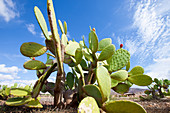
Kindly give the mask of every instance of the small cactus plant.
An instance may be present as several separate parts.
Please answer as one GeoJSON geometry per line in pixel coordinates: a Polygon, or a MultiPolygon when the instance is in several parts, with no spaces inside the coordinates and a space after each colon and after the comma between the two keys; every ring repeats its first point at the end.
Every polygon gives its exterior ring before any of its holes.
{"type": "Polygon", "coordinates": [[[169,96],[170,95],[170,91],[169,87],[170,83],[170,80],[167,79],[159,80],[156,78],[154,78],[153,83],[150,85],[148,85],[148,89],[150,90],[146,90],[145,93],[146,94],[149,96],[151,95],[152,97],[152,99],[155,99],[164,98],[165,96],[169,96]]]}
{"type": "MultiPolygon", "coordinates": [[[[116,50],[115,46],[112,42],[111,38],[107,38],[99,41],[95,28],[91,29],[90,27],[89,40],[89,47],[87,47],[84,41],[77,42],[73,40],[68,41],[67,36],[67,24],[68,23],[64,22],[64,27],[60,19],[58,22],[61,32],[61,39],[58,32],[54,9],[52,0],[47,0],[47,9],[49,22],[52,34],[50,37],[48,34],[48,29],[43,15],[36,5],[34,9],[35,15],[43,33],[46,39],[46,46],[31,42],[25,43],[22,44],[20,50],[23,55],[27,57],[37,57],[44,54],[48,50],[52,53],[47,53],[47,62],[45,63],[34,59],[24,63],[24,68],[31,70],[36,70],[38,79],[34,86],[30,97],[32,98],[27,105],[29,107],[36,107],[30,104],[38,103],[37,104],[38,107],[40,104],[37,99],[37,97],[40,91],[45,92],[47,91],[53,95],[54,95],[54,106],[60,107],[64,106],[63,97],[69,90],[73,92],[72,101],[68,105],[72,106],[75,102],[80,103],[78,107],[78,112],[100,112],[99,108],[109,113],[110,112],[114,113],[115,112],[124,113],[125,111],[130,112],[133,110],[137,110],[139,113],[143,113],[147,112],[138,104],[134,102],[128,101],[112,101],[109,99],[111,88],[120,93],[123,93],[127,91],[132,84],[141,85],[139,86],[149,85],[152,81],[150,77],[144,74],[143,70],[139,67],[134,67],[130,72],[126,72],[130,69],[130,53],[126,50],[122,48],[123,44],[116,50]],[[56,78],[56,82],[49,88],[50,83],[47,80],[51,73],[56,72],[57,70],[56,78]],[[73,71],[66,74],[63,67],[64,63],[70,67],[73,71]],[[125,105],[124,109],[120,110],[112,106],[122,106],[125,105]],[[49,59],[50,55],[53,59],[49,59]],[[126,66],[126,70],[122,69],[126,66]]],[[[15,100],[20,102],[21,98],[17,99],[14,99],[15,100]]],[[[67,98],[64,99],[67,101],[67,98]]]]}

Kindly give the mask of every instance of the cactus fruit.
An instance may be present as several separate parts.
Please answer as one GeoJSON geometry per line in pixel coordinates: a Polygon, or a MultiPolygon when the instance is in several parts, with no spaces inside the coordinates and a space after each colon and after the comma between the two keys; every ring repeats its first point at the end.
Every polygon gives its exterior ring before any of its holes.
{"type": "Polygon", "coordinates": [[[109,74],[107,69],[105,67],[101,66],[100,66],[98,67],[97,67],[96,71],[96,75],[98,84],[101,91],[102,97],[102,102],[104,102],[109,99],[111,86],[111,81],[110,74],[109,74]]]}
{"type": "Polygon", "coordinates": [[[18,106],[23,105],[29,102],[29,100],[30,102],[32,98],[30,97],[16,97],[12,98],[9,98],[5,103],[6,105],[11,106],[18,106]]]}
{"type": "Polygon", "coordinates": [[[112,44],[111,44],[107,46],[103,49],[98,58],[98,61],[101,61],[106,60],[112,56],[114,54],[115,50],[115,46],[112,44]]]}
{"type": "Polygon", "coordinates": [[[123,44],[120,44],[120,48],[124,47],[123,46],[123,44]]]}
{"type": "Polygon", "coordinates": [[[91,29],[95,32],[95,28],[91,29]]]}
{"type": "Polygon", "coordinates": [[[46,65],[42,62],[37,60],[30,60],[26,62],[25,62],[23,66],[24,66],[25,69],[34,70],[46,69],[46,65]]]}
{"type": "Polygon", "coordinates": [[[43,15],[37,6],[34,7],[34,12],[37,20],[45,37],[46,39],[50,40],[50,38],[48,34],[48,30],[47,27],[46,22],[43,15]]]}
{"type": "Polygon", "coordinates": [[[91,53],[96,53],[98,49],[98,38],[95,32],[93,31],[92,30],[89,34],[89,49],[93,52],[91,53]]]}
{"type": "Polygon", "coordinates": [[[24,56],[29,57],[35,57],[39,56],[43,54],[47,51],[47,48],[44,46],[34,42],[26,42],[28,43],[23,43],[20,48],[20,51],[24,56]]]}
{"type": "Polygon", "coordinates": [[[139,86],[147,86],[151,84],[152,82],[152,78],[150,76],[146,75],[136,75],[128,77],[128,80],[132,83],[139,86]]]}
{"type": "Polygon", "coordinates": [[[117,100],[115,101],[111,101],[106,103],[104,106],[107,113],[146,113],[145,109],[143,107],[136,103],[132,101],[124,100],[117,100]]]}
{"type": "Polygon", "coordinates": [[[99,42],[98,47],[98,51],[102,51],[105,47],[111,44],[112,44],[112,42],[111,38],[106,38],[104,39],[103,39],[99,42]]]}
{"type": "Polygon", "coordinates": [[[31,95],[31,92],[28,90],[24,88],[13,88],[10,90],[10,94],[16,96],[24,96],[31,95]]]}
{"type": "Polygon", "coordinates": [[[78,113],[100,113],[100,112],[99,108],[94,98],[90,97],[87,97],[83,99],[80,103],[78,107],[78,113]]]}
{"type": "Polygon", "coordinates": [[[112,89],[118,93],[123,94],[129,91],[129,86],[127,84],[123,83],[119,83],[117,86],[112,88],[112,89]]]}
{"type": "Polygon", "coordinates": [[[108,70],[110,71],[108,72],[113,72],[123,68],[123,67],[127,65],[127,64],[130,59],[130,53],[128,51],[121,48],[122,49],[118,49],[117,52],[116,50],[113,56],[111,58],[107,59],[107,63],[109,64],[108,70]]]}
{"type": "Polygon", "coordinates": [[[111,78],[119,81],[123,81],[127,79],[128,77],[128,72],[125,70],[120,70],[116,72],[111,74],[111,78]]]}
{"type": "Polygon", "coordinates": [[[83,90],[85,93],[86,94],[89,96],[93,97],[97,102],[100,107],[102,107],[102,95],[99,87],[95,85],[91,84],[89,85],[85,85],[83,88],[83,90]]]}

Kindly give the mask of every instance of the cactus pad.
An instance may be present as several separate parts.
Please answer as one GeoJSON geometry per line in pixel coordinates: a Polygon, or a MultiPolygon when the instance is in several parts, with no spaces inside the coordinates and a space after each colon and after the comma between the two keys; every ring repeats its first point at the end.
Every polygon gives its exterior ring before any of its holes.
{"type": "Polygon", "coordinates": [[[64,28],[62,22],[59,20],[58,19],[59,26],[61,30],[62,34],[64,34],[64,28]]]}
{"type": "Polygon", "coordinates": [[[67,85],[68,85],[70,89],[72,89],[74,84],[74,73],[73,75],[70,71],[69,73],[67,73],[66,79],[67,85]]]}
{"type": "Polygon", "coordinates": [[[83,90],[87,95],[92,97],[95,98],[95,99],[101,108],[102,104],[102,95],[100,90],[98,86],[91,84],[89,85],[85,85],[83,88],[83,90]]]}
{"type": "Polygon", "coordinates": [[[88,48],[84,49],[83,50],[83,54],[87,60],[88,61],[89,61],[93,62],[93,58],[92,55],[88,53],[88,48]]]}
{"type": "Polygon", "coordinates": [[[108,70],[110,71],[108,72],[113,72],[123,68],[123,67],[127,65],[127,64],[130,59],[130,54],[127,50],[120,48],[122,49],[118,49],[117,52],[116,50],[113,56],[107,60],[107,62],[109,65],[108,70]]]}
{"type": "Polygon", "coordinates": [[[30,102],[32,98],[30,97],[25,98],[21,97],[15,97],[13,98],[9,98],[5,103],[6,105],[11,106],[18,106],[23,105],[29,102],[29,100],[30,102]]]}
{"type": "Polygon", "coordinates": [[[131,76],[139,74],[143,74],[144,72],[144,71],[143,67],[139,66],[135,66],[129,73],[130,77],[131,76]]]}
{"type": "Polygon", "coordinates": [[[26,62],[25,62],[23,66],[24,66],[25,69],[34,70],[45,69],[46,67],[46,66],[43,62],[36,60],[30,60],[26,62]]]}
{"type": "Polygon", "coordinates": [[[14,95],[15,96],[26,96],[31,94],[31,92],[30,91],[23,88],[12,88],[10,92],[10,94],[14,95]]]}
{"type": "Polygon", "coordinates": [[[152,82],[152,78],[150,76],[146,75],[136,75],[128,77],[128,80],[132,83],[136,85],[143,86],[147,86],[151,84],[152,82]]]}
{"type": "Polygon", "coordinates": [[[46,45],[50,52],[55,55],[55,50],[54,41],[52,40],[45,40],[46,45]]]}
{"type": "Polygon", "coordinates": [[[107,103],[106,103],[104,107],[105,107],[107,113],[146,113],[145,109],[143,107],[136,103],[132,101],[124,100],[117,100],[115,101],[111,101],[107,103]]]}
{"type": "Polygon", "coordinates": [[[75,56],[76,64],[80,64],[83,56],[82,51],[82,49],[78,48],[77,47],[75,54],[75,56]]]}
{"type": "Polygon", "coordinates": [[[99,108],[94,98],[90,97],[87,97],[83,99],[80,103],[78,107],[78,113],[100,113],[100,112],[99,108]]]}
{"type": "Polygon", "coordinates": [[[89,48],[91,49],[92,53],[93,53],[97,52],[98,48],[98,38],[95,32],[93,31],[92,30],[89,34],[89,48]]]}
{"type": "Polygon", "coordinates": [[[97,66],[96,73],[97,81],[102,94],[102,102],[103,102],[109,99],[111,86],[111,79],[107,69],[105,67],[101,66],[99,66],[98,68],[97,66]]]}
{"type": "Polygon", "coordinates": [[[107,46],[103,49],[98,58],[98,61],[101,61],[106,60],[112,56],[114,54],[115,50],[115,46],[112,44],[111,44],[107,46]]]}
{"type": "Polygon", "coordinates": [[[43,15],[37,6],[34,7],[34,12],[37,20],[45,37],[45,38],[49,40],[50,38],[48,34],[48,30],[47,27],[46,22],[43,15]]]}
{"type": "Polygon", "coordinates": [[[64,29],[66,35],[67,33],[67,24],[64,20],[64,29]]]}
{"type": "Polygon", "coordinates": [[[111,74],[111,78],[119,81],[123,81],[127,79],[128,77],[128,72],[125,70],[120,70],[116,72],[111,74]]]}
{"type": "Polygon", "coordinates": [[[25,56],[30,57],[35,57],[39,56],[43,54],[47,51],[47,48],[44,46],[34,42],[26,42],[28,43],[23,43],[20,48],[20,52],[25,56]]]}
{"type": "Polygon", "coordinates": [[[104,39],[103,39],[99,42],[98,47],[98,51],[102,51],[105,47],[111,44],[112,44],[112,42],[111,38],[106,38],[104,39]]]}
{"type": "Polygon", "coordinates": [[[43,107],[37,98],[36,100],[34,99],[32,99],[29,103],[25,105],[26,107],[33,108],[43,108],[43,107]]]}
{"type": "Polygon", "coordinates": [[[119,82],[116,80],[111,78],[111,88],[117,86],[119,82]]]}
{"type": "Polygon", "coordinates": [[[78,47],[79,49],[80,47],[79,43],[75,42],[69,41],[69,43],[66,47],[65,50],[68,55],[75,56],[75,53],[78,47]]]}
{"type": "Polygon", "coordinates": [[[128,85],[123,83],[119,83],[116,87],[112,88],[112,89],[118,93],[123,94],[129,91],[129,86],[128,85]]]}
{"type": "Polygon", "coordinates": [[[61,39],[62,44],[65,46],[67,45],[68,41],[68,39],[66,35],[64,34],[62,34],[61,39]]]}
{"type": "Polygon", "coordinates": [[[129,71],[130,67],[130,61],[129,61],[126,66],[126,71],[129,71]]]}

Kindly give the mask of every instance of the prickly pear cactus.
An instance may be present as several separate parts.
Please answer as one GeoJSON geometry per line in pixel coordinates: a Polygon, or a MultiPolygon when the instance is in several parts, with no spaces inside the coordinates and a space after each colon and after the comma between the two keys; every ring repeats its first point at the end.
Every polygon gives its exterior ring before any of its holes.
{"type": "Polygon", "coordinates": [[[78,107],[78,113],[100,113],[100,112],[99,108],[94,98],[90,97],[87,97],[83,99],[80,103],[78,107]]]}
{"type": "Polygon", "coordinates": [[[143,107],[136,103],[131,101],[125,100],[116,100],[118,101],[113,101],[107,102],[104,106],[107,113],[146,113],[146,111],[143,107]]]}

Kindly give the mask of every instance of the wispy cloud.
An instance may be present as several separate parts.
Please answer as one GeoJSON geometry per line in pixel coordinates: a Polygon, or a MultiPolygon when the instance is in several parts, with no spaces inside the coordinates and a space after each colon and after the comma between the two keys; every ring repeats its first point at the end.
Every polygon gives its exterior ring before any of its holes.
{"type": "Polygon", "coordinates": [[[4,18],[3,19],[7,22],[11,21],[9,20],[16,18],[14,17],[19,17],[19,12],[17,11],[15,3],[11,0],[0,0],[0,9],[1,7],[0,12],[0,16],[4,18]]]}
{"type": "Polygon", "coordinates": [[[6,80],[11,79],[20,78],[18,75],[19,71],[23,73],[24,73],[28,72],[24,69],[24,70],[19,68],[16,66],[7,67],[5,64],[0,64],[0,80],[6,80]]]}
{"type": "Polygon", "coordinates": [[[133,18],[133,30],[137,31],[136,36],[136,38],[132,37],[128,40],[126,40],[126,43],[127,47],[135,57],[135,58],[139,60],[138,64],[139,63],[146,66],[145,68],[145,70],[147,70],[149,75],[153,77],[164,78],[168,78],[170,71],[169,67],[168,67],[170,62],[169,57],[170,59],[170,47],[169,49],[170,41],[170,21],[169,17],[170,11],[169,13],[170,7],[170,2],[167,0],[156,0],[158,1],[152,0],[145,0],[135,3],[131,4],[131,8],[135,8],[135,12],[133,18]],[[146,62],[150,59],[152,63],[146,65],[146,62]]]}
{"type": "Polygon", "coordinates": [[[32,24],[26,24],[26,26],[29,32],[31,32],[34,36],[36,33],[34,24],[30,23],[32,24]]]}

